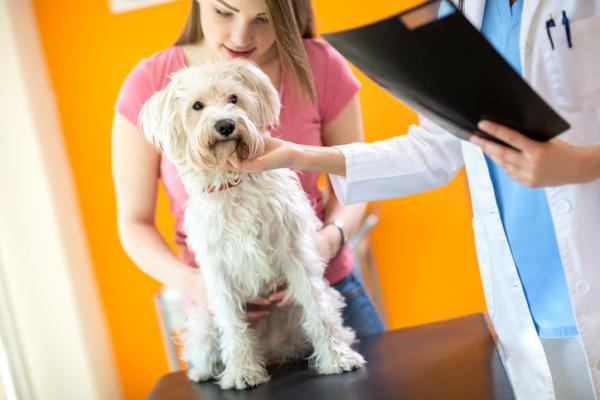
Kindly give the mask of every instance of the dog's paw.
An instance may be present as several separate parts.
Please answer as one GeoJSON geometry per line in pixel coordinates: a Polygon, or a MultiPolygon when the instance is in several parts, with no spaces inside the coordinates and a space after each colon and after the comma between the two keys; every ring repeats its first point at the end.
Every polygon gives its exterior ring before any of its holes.
{"type": "Polygon", "coordinates": [[[354,370],[363,366],[366,362],[361,354],[349,348],[339,351],[334,351],[327,357],[319,359],[321,360],[314,366],[319,374],[337,374],[354,370]]]}
{"type": "Polygon", "coordinates": [[[189,380],[196,382],[202,382],[207,381],[215,377],[213,375],[211,372],[201,368],[193,366],[192,368],[188,369],[187,373],[186,374],[189,380]]]}
{"type": "Polygon", "coordinates": [[[211,380],[216,378],[224,369],[223,364],[219,360],[209,359],[203,358],[205,359],[194,360],[198,362],[188,362],[188,369],[186,374],[189,380],[196,382],[202,382],[211,380]]]}
{"type": "Polygon", "coordinates": [[[234,388],[238,390],[248,389],[269,381],[270,377],[267,372],[263,367],[251,367],[240,369],[226,368],[219,380],[219,384],[222,389],[230,389],[234,388]]]}

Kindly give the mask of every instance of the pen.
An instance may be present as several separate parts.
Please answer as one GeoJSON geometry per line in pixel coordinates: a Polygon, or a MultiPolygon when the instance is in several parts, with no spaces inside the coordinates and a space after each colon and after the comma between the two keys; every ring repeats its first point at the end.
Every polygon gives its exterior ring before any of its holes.
{"type": "Polygon", "coordinates": [[[565,30],[567,39],[568,47],[572,49],[572,44],[570,26],[569,20],[567,16],[565,11],[563,9],[562,14],[562,25],[564,25],[565,30]]]}
{"type": "MultiPolygon", "coordinates": [[[[555,48],[550,29],[551,28],[556,26],[555,22],[551,15],[549,15],[549,19],[546,22],[546,29],[549,41],[551,45],[552,50],[556,49],[555,48]]],[[[563,18],[563,22],[564,24],[564,20],[563,18]]]]}

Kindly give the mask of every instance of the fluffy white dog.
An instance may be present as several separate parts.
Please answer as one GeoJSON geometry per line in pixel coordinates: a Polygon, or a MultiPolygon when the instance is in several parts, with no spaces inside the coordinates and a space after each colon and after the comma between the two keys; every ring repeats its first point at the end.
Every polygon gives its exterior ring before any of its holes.
{"type": "Polygon", "coordinates": [[[270,379],[265,367],[269,363],[301,359],[310,355],[309,361],[319,374],[336,374],[363,366],[365,359],[350,347],[356,336],[351,329],[343,326],[340,311],[344,303],[341,295],[323,279],[325,263],[320,259],[314,237],[322,225],[312,209],[295,172],[284,169],[249,175],[225,170],[228,158],[235,153],[239,159],[251,159],[263,153],[269,126],[277,124],[280,107],[278,94],[268,78],[259,68],[247,61],[237,60],[210,63],[184,69],[174,74],[170,83],[148,100],[141,112],[141,127],[148,139],[174,163],[189,196],[184,225],[189,246],[194,250],[206,284],[207,304],[196,306],[187,324],[183,339],[185,360],[192,363],[187,375],[191,380],[200,381],[217,378],[221,387],[242,389],[258,385],[270,379]],[[282,279],[287,281],[287,299],[293,299],[296,305],[287,309],[272,308],[270,316],[250,328],[245,318],[246,300],[265,294],[267,284],[282,279]]]}

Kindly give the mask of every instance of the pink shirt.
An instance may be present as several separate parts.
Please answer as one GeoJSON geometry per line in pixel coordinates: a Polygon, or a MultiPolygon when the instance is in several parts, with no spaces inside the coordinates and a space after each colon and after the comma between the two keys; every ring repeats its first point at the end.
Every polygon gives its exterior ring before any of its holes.
{"type": "MultiPolygon", "coordinates": [[[[283,73],[279,91],[282,106],[279,126],[271,135],[293,142],[311,145],[322,145],[321,128],[333,120],[355,94],[360,86],[341,55],[324,41],[312,39],[304,39],[304,46],[310,62],[316,90],[316,104],[303,104],[295,93],[296,87],[285,78],[288,74],[283,73]]],[[[183,52],[181,46],[173,46],[141,61],[128,75],[122,86],[114,109],[137,127],[139,111],[147,99],[167,85],[170,75],[186,66],[183,52]]],[[[160,174],[170,201],[170,209],[176,220],[176,242],[182,251],[181,258],[190,265],[194,265],[194,257],[185,240],[186,236],[182,228],[184,211],[187,195],[173,165],[163,155],[160,166],[160,174]]],[[[347,245],[340,254],[330,262],[325,274],[326,279],[331,283],[335,283],[346,277],[350,273],[354,259],[351,249],[347,245]]],[[[322,194],[317,185],[318,173],[312,172],[299,172],[301,183],[313,205],[318,216],[323,220],[325,206],[322,194]]]]}

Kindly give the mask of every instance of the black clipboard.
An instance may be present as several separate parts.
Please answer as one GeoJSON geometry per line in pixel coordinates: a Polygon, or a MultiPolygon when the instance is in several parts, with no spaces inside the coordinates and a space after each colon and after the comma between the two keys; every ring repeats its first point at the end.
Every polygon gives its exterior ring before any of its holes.
{"type": "Polygon", "coordinates": [[[539,96],[449,0],[431,0],[388,18],[362,27],[323,35],[326,40],[360,70],[397,98],[458,137],[467,140],[472,133],[496,140],[476,128],[479,120],[487,119],[510,127],[535,140],[545,141],[569,129],[570,125],[539,96]]]}

